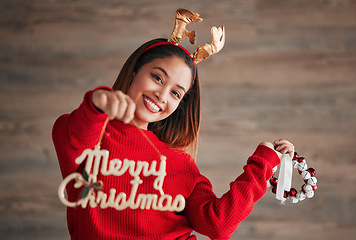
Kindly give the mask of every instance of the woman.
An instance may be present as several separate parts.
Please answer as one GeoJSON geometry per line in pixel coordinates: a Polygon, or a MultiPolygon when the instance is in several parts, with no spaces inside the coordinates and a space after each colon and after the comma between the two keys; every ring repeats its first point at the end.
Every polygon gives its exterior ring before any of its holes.
{"type": "MultiPolygon", "coordinates": [[[[94,178],[103,182],[103,190],[95,192],[80,207],[67,209],[68,228],[72,239],[197,239],[191,232],[196,231],[213,239],[228,239],[240,223],[251,213],[254,203],[262,197],[267,187],[266,182],[272,175],[272,168],[279,164],[281,154],[287,153],[293,156],[294,146],[284,139],[273,143],[266,142],[259,145],[244,167],[244,172],[230,184],[230,190],[218,199],[213,192],[210,181],[199,172],[194,160],[186,151],[196,144],[200,121],[200,87],[197,69],[193,60],[184,48],[172,44],[167,44],[167,39],[157,39],[144,44],[131,55],[123,67],[113,88],[101,87],[86,93],[83,103],[70,114],[63,115],[56,122],[53,128],[53,139],[64,179],[73,172],[83,172],[84,168],[89,170],[100,169],[94,178]],[[82,159],[81,165],[77,159],[85,149],[93,149],[100,138],[103,126],[106,132],[102,135],[101,148],[109,151],[109,156],[93,167],[82,159]],[[107,118],[111,119],[108,125],[104,127],[107,118]]],[[[74,202],[81,198],[80,191],[68,183],[67,188],[68,200],[74,202]]]]}

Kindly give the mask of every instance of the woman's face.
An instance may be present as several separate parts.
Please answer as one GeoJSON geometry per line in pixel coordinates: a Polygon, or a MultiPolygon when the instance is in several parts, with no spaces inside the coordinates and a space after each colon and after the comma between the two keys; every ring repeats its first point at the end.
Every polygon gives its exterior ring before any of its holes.
{"type": "Polygon", "coordinates": [[[135,118],[134,119],[139,128],[147,129],[148,123],[160,121],[171,115],[177,108],[181,100],[189,89],[191,84],[191,70],[181,58],[175,57],[169,57],[162,59],[156,59],[142,66],[138,72],[134,74],[133,81],[127,93],[136,104],[135,118]]]}

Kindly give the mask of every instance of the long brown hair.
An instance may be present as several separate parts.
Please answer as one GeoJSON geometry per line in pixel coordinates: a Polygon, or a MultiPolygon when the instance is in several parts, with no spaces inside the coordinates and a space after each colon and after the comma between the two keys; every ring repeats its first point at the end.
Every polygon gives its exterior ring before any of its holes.
{"type": "Polygon", "coordinates": [[[161,141],[165,142],[174,147],[192,151],[196,154],[198,133],[200,126],[200,84],[197,70],[191,58],[180,48],[173,45],[164,45],[154,47],[144,52],[146,48],[155,43],[162,41],[167,41],[167,39],[154,39],[144,44],[135,51],[131,55],[127,60],[121,70],[113,87],[114,90],[120,90],[126,94],[133,79],[133,75],[139,71],[142,66],[158,58],[162,59],[174,56],[180,57],[190,67],[192,74],[192,85],[183,98],[177,108],[169,117],[157,122],[149,123],[148,130],[154,132],[161,141]]]}

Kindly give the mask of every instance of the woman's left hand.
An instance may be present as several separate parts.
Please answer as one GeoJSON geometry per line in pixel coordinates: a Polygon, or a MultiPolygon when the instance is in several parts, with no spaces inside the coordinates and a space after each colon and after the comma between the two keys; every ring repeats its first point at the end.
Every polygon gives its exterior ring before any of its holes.
{"type": "Polygon", "coordinates": [[[285,154],[289,154],[293,159],[295,149],[293,144],[290,142],[284,139],[281,139],[273,142],[275,151],[280,155],[285,154]]]}

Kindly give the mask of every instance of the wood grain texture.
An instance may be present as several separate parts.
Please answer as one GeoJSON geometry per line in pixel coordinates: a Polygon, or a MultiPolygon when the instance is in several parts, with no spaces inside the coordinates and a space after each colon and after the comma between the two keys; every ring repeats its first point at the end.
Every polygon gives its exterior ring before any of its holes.
{"type": "MultiPolygon", "coordinates": [[[[242,167],[259,142],[288,138],[317,171],[318,187],[315,197],[296,205],[288,204],[281,207],[271,192],[267,192],[248,219],[244,221],[233,235],[232,239],[248,240],[281,239],[353,240],[356,233],[356,174],[356,0],[288,0],[158,1],[154,0],[136,1],[96,1],[92,0],[64,1],[10,1],[0,0],[0,182],[0,239],[68,239],[64,206],[60,204],[56,192],[61,179],[59,168],[51,139],[51,128],[57,116],[71,111],[79,105],[86,91],[101,85],[111,86],[126,58],[139,46],[150,39],[168,36],[173,26],[173,16],[176,9],[182,7],[198,12],[205,20],[189,27],[198,31],[197,45],[211,41],[210,30],[211,25],[226,25],[226,45],[223,50],[198,66],[203,92],[203,118],[197,162],[203,174],[210,178],[218,196],[228,190],[229,182],[242,172],[242,167]]],[[[196,48],[183,41],[190,51],[196,48]]],[[[295,174],[297,188],[301,184],[295,174]]]]}

